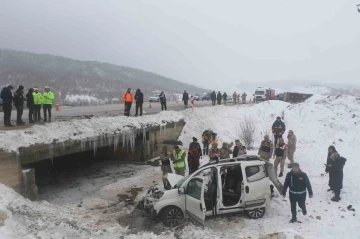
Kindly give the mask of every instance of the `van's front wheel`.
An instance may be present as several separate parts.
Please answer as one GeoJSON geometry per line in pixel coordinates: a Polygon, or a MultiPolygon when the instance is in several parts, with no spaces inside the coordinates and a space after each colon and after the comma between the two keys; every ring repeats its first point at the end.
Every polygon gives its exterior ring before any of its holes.
{"type": "Polygon", "coordinates": [[[182,210],[180,208],[173,206],[169,206],[164,209],[161,214],[161,219],[164,224],[169,227],[173,227],[178,225],[183,221],[184,217],[182,210]]]}
{"type": "Polygon", "coordinates": [[[261,218],[264,216],[265,212],[265,207],[261,207],[263,208],[258,208],[250,210],[246,210],[245,212],[248,218],[252,219],[256,219],[261,218]]]}

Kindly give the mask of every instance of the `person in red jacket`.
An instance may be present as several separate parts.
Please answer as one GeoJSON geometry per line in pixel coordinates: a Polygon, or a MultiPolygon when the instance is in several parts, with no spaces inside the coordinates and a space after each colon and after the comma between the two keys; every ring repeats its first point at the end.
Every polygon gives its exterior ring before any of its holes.
{"type": "Polygon", "coordinates": [[[128,90],[123,93],[122,96],[122,100],[123,100],[125,104],[124,109],[124,116],[130,117],[128,116],[130,116],[130,112],[132,104],[133,98],[131,91],[131,90],[129,87],[128,90]]]}

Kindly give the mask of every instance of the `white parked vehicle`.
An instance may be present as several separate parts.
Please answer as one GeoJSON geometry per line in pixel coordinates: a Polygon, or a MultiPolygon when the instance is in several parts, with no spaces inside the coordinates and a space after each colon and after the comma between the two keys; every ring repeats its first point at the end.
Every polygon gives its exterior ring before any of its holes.
{"type": "Polygon", "coordinates": [[[272,164],[256,156],[240,156],[240,157],[207,164],[202,167],[192,174],[185,177],[174,174],[168,174],[167,181],[170,190],[165,191],[161,191],[154,187],[149,189],[144,199],[142,206],[154,215],[158,216],[166,226],[176,226],[185,218],[190,218],[203,226],[206,216],[226,214],[244,211],[249,218],[257,219],[263,217],[271,196],[271,180],[280,192],[282,189],[282,184],[278,181],[274,170],[272,164]]]}
{"type": "Polygon", "coordinates": [[[266,89],[263,87],[259,87],[257,88],[256,88],[255,92],[253,96],[254,96],[254,102],[256,103],[261,102],[266,100],[266,89]]]}
{"type": "Polygon", "coordinates": [[[159,102],[160,100],[159,95],[155,96],[153,96],[149,97],[149,101],[152,102],[159,102]]]}
{"type": "Polygon", "coordinates": [[[232,96],[229,96],[227,99],[227,103],[234,103],[232,96]]]}

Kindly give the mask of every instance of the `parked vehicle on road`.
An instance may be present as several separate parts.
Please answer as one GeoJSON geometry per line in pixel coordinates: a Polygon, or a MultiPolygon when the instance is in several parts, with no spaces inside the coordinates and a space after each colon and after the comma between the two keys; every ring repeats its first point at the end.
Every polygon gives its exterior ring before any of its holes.
{"type": "Polygon", "coordinates": [[[168,174],[166,184],[167,191],[161,191],[154,187],[149,189],[140,206],[150,213],[159,217],[166,226],[175,226],[181,223],[184,218],[189,218],[201,225],[204,225],[204,221],[207,216],[211,216],[223,214],[229,214],[244,211],[249,218],[255,219],[263,217],[271,196],[271,181],[280,192],[282,189],[282,184],[278,181],[272,164],[256,156],[240,156],[240,157],[222,160],[218,162],[208,163],[193,173],[185,177],[174,174],[168,174]]]}
{"type": "Polygon", "coordinates": [[[211,100],[211,93],[207,93],[202,96],[202,101],[207,100],[207,101],[211,100]]]}
{"type": "Polygon", "coordinates": [[[199,94],[195,94],[194,97],[195,102],[196,101],[200,101],[200,97],[201,98],[199,94]]]}
{"type": "Polygon", "coordinates": [[[157,96],[153,96],[149,97],[149,101],[152,102],[160,102],[160,99],[158,95],[157,96]]]}
{"type": "Polygon", "coordinates": [[[253,93],[254,99],[254,103],[256,103],[261,102],[266,100],[266,91],[264,87],[259,87],[257,88],[256,89],[254,95],[253,93]]]}

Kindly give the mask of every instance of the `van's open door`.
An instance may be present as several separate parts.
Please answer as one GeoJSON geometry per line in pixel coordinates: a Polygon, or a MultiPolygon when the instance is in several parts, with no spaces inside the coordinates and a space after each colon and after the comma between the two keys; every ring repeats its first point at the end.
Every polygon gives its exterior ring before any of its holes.
{"type": "Polygon", "coordinates": [[[265,165],[267,173],[269,177],[269,179],[274,185],[276,187],[280,194],[282,194],[283,185],[280,182],[277,177],[275,170],[273,166],[273,164],[266,160],[260,159],[266,163],[265,165]]]}
{"type": "Polygon", "coordinates": [[[192,220],[201,225],[204,226],[205,216],[206,212],[206,208],[204,200],[204,189],[205,183],[204,185],[203,179],[196,177],[189,181],[186,188],[185,197],[186,202],[185,203],[185,209],[186,213],[192,220]]]}

